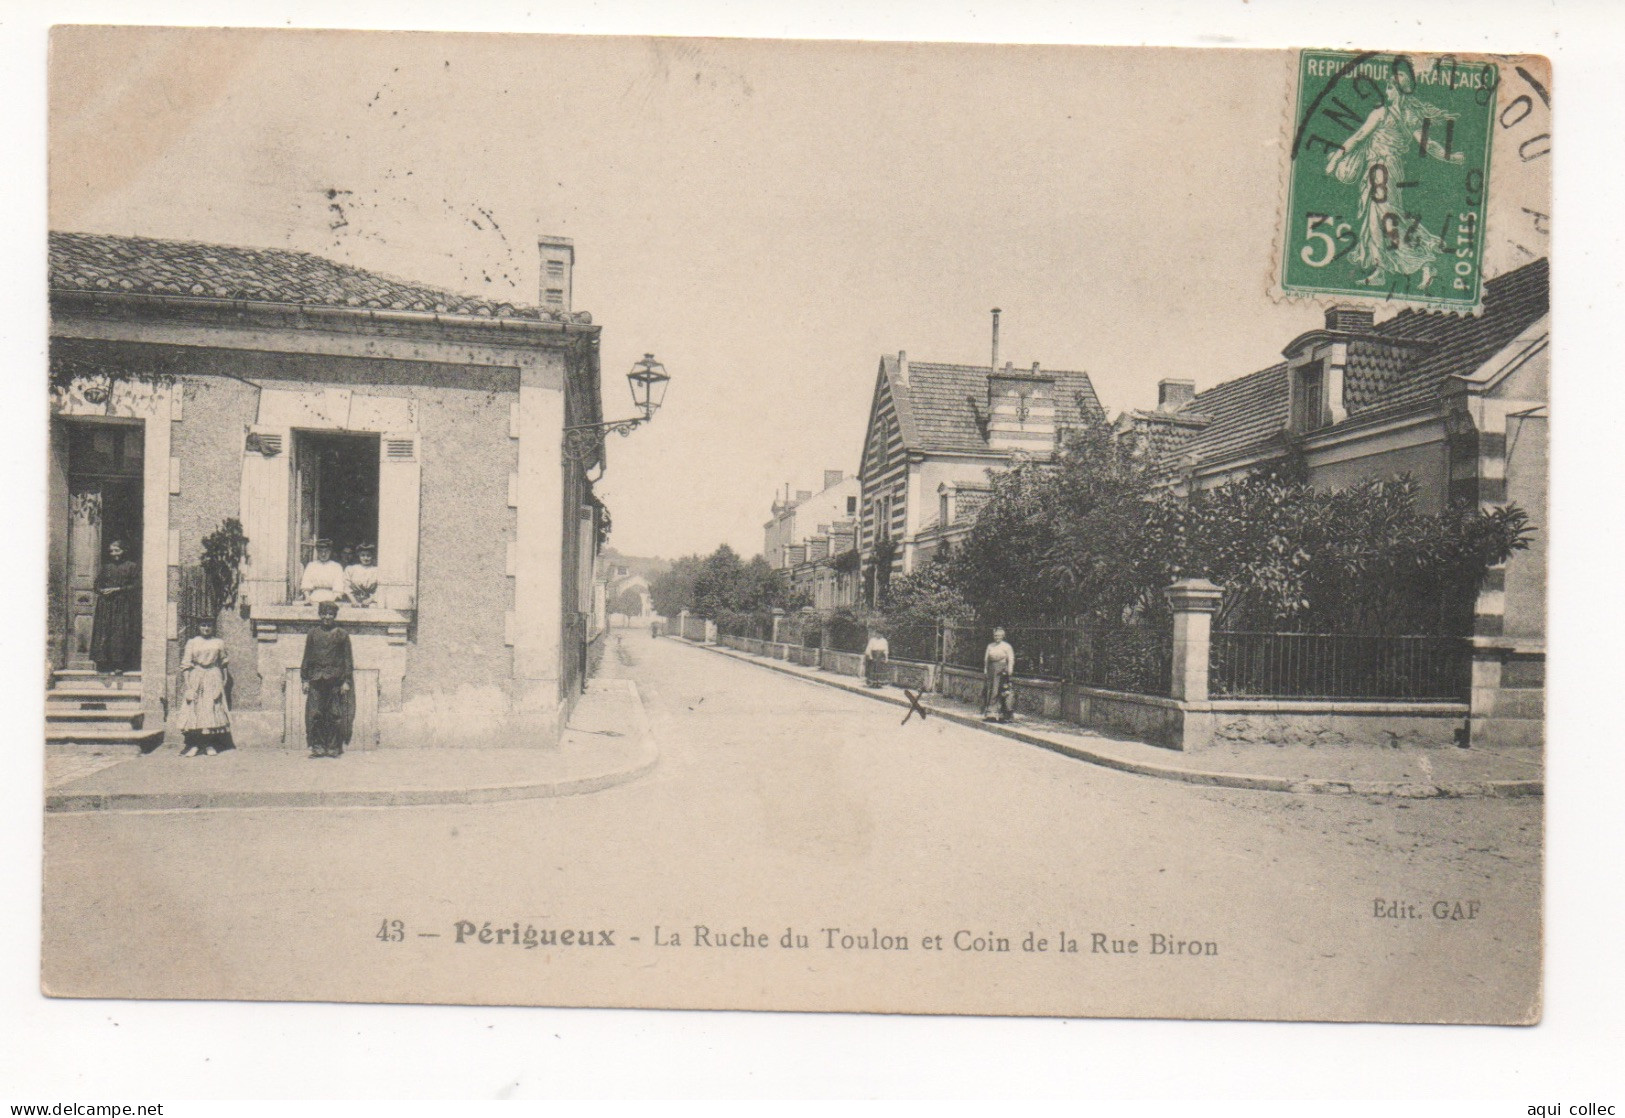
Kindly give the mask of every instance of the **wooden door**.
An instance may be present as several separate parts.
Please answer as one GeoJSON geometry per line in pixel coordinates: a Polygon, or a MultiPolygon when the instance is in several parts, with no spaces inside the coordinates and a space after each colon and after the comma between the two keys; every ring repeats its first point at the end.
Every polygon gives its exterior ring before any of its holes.
{"type": "Polygon", "coordinates": [[[96,600],[95,583],[100,563],[104,494],[101,481],[70,482],[68,521],[67,635],[64,667],[71,669],[94,668],[90,655],[92,628],[96,600]]]}

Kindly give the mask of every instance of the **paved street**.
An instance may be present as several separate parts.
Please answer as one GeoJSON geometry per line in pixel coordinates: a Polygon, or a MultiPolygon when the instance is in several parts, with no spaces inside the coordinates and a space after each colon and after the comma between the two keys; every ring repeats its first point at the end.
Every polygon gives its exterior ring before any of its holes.
{"type": "Polygon", "coordinates": [[[1540,799],[1391,800],[1209,789],[1118,773],[937,719],[902,723],[899,709],[631,629],[606,664],[638,681],[662,759],[644,779],[587,796],[483,806],[50,815],[46,821],[46,986],[64,994],[607,1004],[1374,1019],[1489,1019],[1529,1017],[1538,991],[1540,799]],[[595,945],[524,947],[494,933],[517,924],[542,930],[594,930],[595,945]],[[769,947],[693,945],[695,924],[744,944],[764,933],[769,947]],[[908,950],[864,950],[873,932],[908,950]],[[790,926],[809,946],[778,946],[790,926]],[[1029,930],[1047,950],[1023,951],[1029,930]]]}

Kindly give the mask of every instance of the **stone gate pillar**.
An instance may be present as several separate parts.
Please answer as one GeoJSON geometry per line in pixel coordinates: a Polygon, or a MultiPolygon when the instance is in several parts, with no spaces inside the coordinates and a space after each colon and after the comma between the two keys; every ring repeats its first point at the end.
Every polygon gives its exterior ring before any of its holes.
{"type": "Polygon", "coordinates": [[[1223,589],[1205,579],[1185,579],[1164,588],[1173,614],[1172,653],[1170,697],[1187,702],[1206,702],[1209,696],[1209,662],[1212,616],[1220,607],[1223,589]]]}

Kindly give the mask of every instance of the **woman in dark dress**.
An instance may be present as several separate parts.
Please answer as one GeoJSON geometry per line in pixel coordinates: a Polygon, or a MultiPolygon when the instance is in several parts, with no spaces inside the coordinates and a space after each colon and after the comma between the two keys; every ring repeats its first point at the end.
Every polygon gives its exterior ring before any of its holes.
{"type": "Polygon", "coordinates": [[[123,542],[115,539],[108,546],[106,559],[98,572],[95,585],[97,597],[94,610],[90,653],[98,671],[118,674],[139,669],[141,640],[140,595],[140,572],[136,561],[127,558],[123,542]]]}

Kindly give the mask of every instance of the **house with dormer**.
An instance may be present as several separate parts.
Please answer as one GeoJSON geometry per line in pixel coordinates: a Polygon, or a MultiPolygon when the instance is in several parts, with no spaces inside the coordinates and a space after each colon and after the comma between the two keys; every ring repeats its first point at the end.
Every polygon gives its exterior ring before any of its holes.
{"type": "Polygon", "coordinates": [[[570,305],[574,247],[564,239],[542,240],[537,307],[466,296],[297,252],[101,234],[51,233],[49,248],[51,410],[49,446],[48,741],[157,744],[175,710],[175,676],[188,627],[201,615],[214,619],[230,653],[234,734],[240,746],[301,746],[304,737],[299,663],[317,612],[301,582],[318,546],[376,554],[375,593],[340,606],[356,661],[353,746],[552,745],[581,685],[602,513],[588,477],[603,467],[603,445],[571,445],[566,427],[599,422],[599,326],[570,305]],[[113,675],[96,662],[91,642],[99,570],[115,537],[138,567],[138,668],[113,675]]]}
{"type": "Polygon", "coordinates": [[[1157,408],[1125,412],[1115,426],[1174,488],[1187,492],[1212,488],[1293,451],[1301,455],[1312,485],[1336,488],[1367,479],[1408,475],[1416,482],[1424,507],[1436,513],[1458,503],[1488,509],[1514,502],[1528,513],[1536,530],[1530,547],[1491,572],[1475,608],[1471,737],[1475,743],[1527,744],[1541,741],[1545,647],[1549,337],[1549,267],[1544,257],[1487,281],[1481,314],[1469,315],[1406,308],[1379,321],[1368,307],[1335,306],[1325,311],[1323,323],[1288,342],[1277,364],[1196,393],[1192,381],[1162,380],[1157,408]]]}
{"type": "Polygon", "coordinates": [[[1049,461],[1069,431],[1106,419],[1088,373],[1045,369],[1036,362],[1029,368],[915,362],[902,352],[880,358],[859,472],[858,548],[862,558],[863,599],[871,604],[882,598],[892,576],[908,573],[969,531],[989,492],[990,473],[1023,461],[1049,461]]]}

